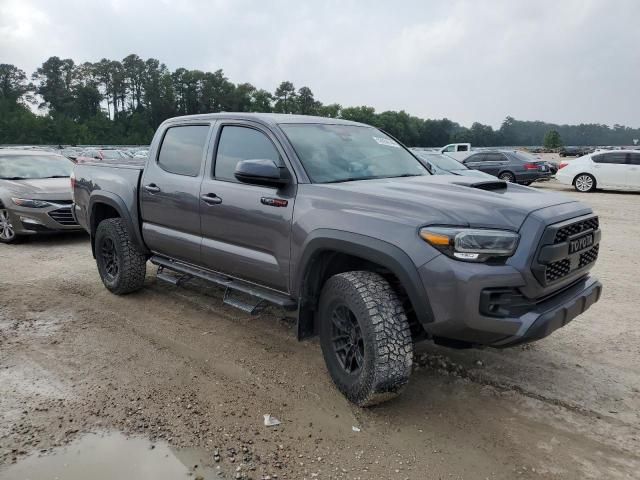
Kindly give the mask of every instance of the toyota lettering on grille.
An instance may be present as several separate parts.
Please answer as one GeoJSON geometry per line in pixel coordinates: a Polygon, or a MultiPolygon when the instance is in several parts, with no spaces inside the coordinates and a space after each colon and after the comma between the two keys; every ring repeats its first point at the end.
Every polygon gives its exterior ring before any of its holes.
{"type": "Polygon", "coordinates": [[[569,246],[569,254],[572,254],[590,247],[592,246],[594,241],[594,237],[592,233],[581,237],[570,241],[569,246]]]}

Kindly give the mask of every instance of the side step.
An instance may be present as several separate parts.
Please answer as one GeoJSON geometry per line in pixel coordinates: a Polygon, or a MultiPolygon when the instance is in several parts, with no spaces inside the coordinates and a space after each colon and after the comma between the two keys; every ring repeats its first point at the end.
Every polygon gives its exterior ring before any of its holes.
{"type": "Polygon", "coordinates": [[[154,255],[149,259],[152,263],[162,268],[184,274],[182,277],[176,277],[161,271],[157,275],[161,280],[165,280],[172,284],[177,285],[193,277],[199,278],[226,287],[224,303],[234,306],[250,313],[254,313],[263,301],[274,304],[289,310],[295,310],[298,304],[287,295],[240,280],[231,278],[190,265],[158,255],[154,255]],[[240,300],[232,298],[229,294],[231,289],[248,295],[260,299],[254,306],[240,300]]]}

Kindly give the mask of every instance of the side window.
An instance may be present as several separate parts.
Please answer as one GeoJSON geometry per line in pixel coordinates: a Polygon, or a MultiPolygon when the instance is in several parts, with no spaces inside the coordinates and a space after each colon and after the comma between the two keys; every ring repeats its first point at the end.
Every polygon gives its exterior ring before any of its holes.
{"type": "Polygon", "coordinates": [[[450,145],[445,148],[444,152],[455,152],[455,145],[450,145]]]}
{"type": "Polygon", "coordinates": [[[460,152],[464,152],[468,151],[468,145],[458,145],[458,151],[460,152]]]}
{"type": "Polygon", "coordinates": [[[169,128],[166,132],[162,143],[158,157],[158,164],[163,170],[174,174],[195,177],[199,175],[203,157],[209,126],[199,125],[189,125],[185,126],[178,126],[169,128]]]}
{"type": "Polygon", "coordinates": [[[280,166],[282,163],[279,154],[274,145],[264,133],[252,128],[237,126],[224,126],[221,133],[216,156],[214,176],[218,179],[227,180],[237,182],[234,174],[237,163],[243,160],[260,159],[270,159],[280,166]]]}
{"type": "Polygon", "coordinates": [[[465,159],[463,163],[476,163],[483,162],[486,156],[486,154],[474,154],[465,159]]]}
{"type": "Polygon", "coordinates": [[[592,158],[595,163],[608,164],[625,164],[627,159],[626,160],[627,155],[626,153],[616,152],[606,153],[593,156],[592,158]]]}
{"type": "Polygon", "coordinates": [[[494,162],[505,161],[507,160],[505,156],[503,154],[499,153],[490,153],[486,155],[486,161],[490,161],[494,162]]]}

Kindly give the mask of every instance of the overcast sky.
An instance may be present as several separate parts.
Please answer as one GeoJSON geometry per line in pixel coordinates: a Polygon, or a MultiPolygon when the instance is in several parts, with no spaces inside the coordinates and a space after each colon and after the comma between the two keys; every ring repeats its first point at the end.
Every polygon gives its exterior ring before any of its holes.
{"type": "Polygon", "coordinates": [[[30,74],[49,56],[71,57],[75,62],[121,59],[130,53],[161,59],[171,69],[182,67],[212,71],[221,68],[233,83],[248,82],[271,91],[283,80],[291,80],[296,87],[309,86],[319,101],[347,106],[370,105],[378,111],[403,109],[425,119],[446,117],[468,126],[475,120],[498,127],[505,116],[562,123],[596,122],[640,127],[640,0],[543,0],[446,1],[406,0],[363,1],[137,0],[0,0],[0,63],[13,63],[30,74]]]}

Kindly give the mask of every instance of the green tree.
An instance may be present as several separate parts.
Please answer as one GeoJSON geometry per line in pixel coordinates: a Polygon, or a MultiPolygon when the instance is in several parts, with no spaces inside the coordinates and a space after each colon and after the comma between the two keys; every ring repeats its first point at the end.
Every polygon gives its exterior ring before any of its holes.
{"type": "Polygon", "coordinates": [[[22,101],[26,94],[32,90],[34,86],[27,84],[27,77],[24,71],[13,65],[7,64],[0,64],[0,101],[5,101],[11,104],[16,104],[22,101]]]}
{"type": "Polygon", "coordinates": [[[274,111],[278,113],[293,113],[295,108],[296,98],[295,87],[290,81],[283,81],[274,92],[275,104],[274,111]]]}
{"type": "Polygon", "coordinates": [[[544,137],[544,144],[545,148],[555,149],[560,147],[563,145],[561,137],[557,130],[549,130],[544,137]]]}

